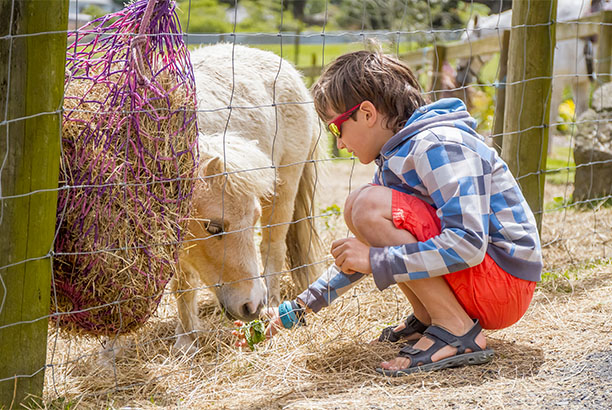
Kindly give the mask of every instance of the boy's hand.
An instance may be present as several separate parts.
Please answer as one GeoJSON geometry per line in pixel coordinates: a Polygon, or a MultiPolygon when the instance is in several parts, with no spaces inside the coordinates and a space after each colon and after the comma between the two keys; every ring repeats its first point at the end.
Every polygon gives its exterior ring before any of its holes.
{"type": "Polygon", "coordinates": [[[336,240],[332,244],[331,249],[331,253],[335,260],[335,264],[344,272],[348,274],[352,274],[356,272],[367,274],[371,273],[372,270],[369,257],[369,253],[370,247],[357,239],[353,237],[336,240]]]}
{"type": "MultiPolygon", "coordinates": [[[[262,313],[262,317],[268,324],[265,331],[265,336],[267,340],[277,333],[279,329],[283,327],[279,314],[278,306],[265,309],[262,313]]],[[[235,343],[235,347],[245,347],[249,346],[244,331],[240,329],[233,330],[231,334],[239,339],[235,343]]],[[[235,326],[240,327],[244,326],[244,322],[237,320],[234,323],[235,326]]]]}

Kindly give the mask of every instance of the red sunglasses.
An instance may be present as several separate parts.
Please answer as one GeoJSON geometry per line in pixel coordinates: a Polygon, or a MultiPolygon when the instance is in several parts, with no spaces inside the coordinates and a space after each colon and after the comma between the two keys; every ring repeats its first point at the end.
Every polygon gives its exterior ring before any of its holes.
{"type": "Polygon", "coordinates": [[[335,117],[332,121],[328,123],[327,127],[329,131],[333,136],[337,138],[341,138],[341,125],[350,118],[353,113],[358,109],[359,109],[362,103],[361,102],[347,111],[335,117]]]}

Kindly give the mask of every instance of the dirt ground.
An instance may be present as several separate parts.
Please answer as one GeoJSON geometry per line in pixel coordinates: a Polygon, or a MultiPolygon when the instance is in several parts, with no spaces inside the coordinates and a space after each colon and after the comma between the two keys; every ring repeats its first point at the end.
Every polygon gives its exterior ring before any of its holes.
{"type": "MultiPolygon", "coordinates": [[[[281,333],[252,352],[248,350],[238,351],[232,345],[232,323],[225,318],[210,296],[203,290],[200,305],[201,329],[199,351],[193,356],[176,355],[171,352],[176,315],[172,294],[163,299],[157,314],[142,330],[126,338],[126,348],[122,355],[101,360],[99,341],[66,337],[51,330],[44,402],[46,408],[67,408],[304,409],[476,409],[584,409],[612,409],[612,213],[610,208],[583,210],[566,209],[545,213],[542,236],[546,269],[545,279],[538,285],[533,302],[521,321],[508,329],[487,332],[488,343],[497,353],[489,364],[412,375],[396,379],[384,378],[373,370],[379,363],[394,356],[399,347],[369,343],[384,327],[397,322],[409,312],[408,304],[395,286],[379,293],[370,278],[366,278],[329,308],[308,318],[308,326],[281,333]]],[[[348,190],[370,181],[374,167],[344,161],[335,161],[324,180],[321,210],[335,204],[341,207],[348,190]]],[[[322,217],[323,235],[327,241],[348,234],[339,216],[322,217]]],[[[547,187],[547,199],[562,195],[568,190],[563,186],[547,187]]],[[[291,284],[284,282],[285,292],[292,293],[291,284]]]]}

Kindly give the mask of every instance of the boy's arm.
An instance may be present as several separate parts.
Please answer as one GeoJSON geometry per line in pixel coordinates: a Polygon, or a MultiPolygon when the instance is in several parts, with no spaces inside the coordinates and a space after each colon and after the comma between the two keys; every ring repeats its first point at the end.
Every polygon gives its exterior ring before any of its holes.
{"type": "Polygon", "coordinates": [[[312,312],[316,313],[324,307],[329,306],[332,302],[343,294],[366,275],[359,273],[347,274],[343,272],[335,265],[331,265],[323,274],[293,301],[285,301],[280,304],[278,308],[272,308],[268,309],[267,315],[271,323],[266,332],[267,336],[271,337],[282,327],[290,329],[297,325],[297,326],[306,324],[304,317],[306,313],[312,312]]]}
{"type": "Polygon", "coordinates": [[[441,221],[442,230],[441,234],[423,242],[380,248],[370,248],[370,261],[375,282],[378,288],[382,290],[394,283],[404,281],[443,275],[477,265],[483,260],[487,249],[490,200],[491,171],[489,163],[474,151],[459,144],[428,143],[428,147],[410,159],[416,166],[408,173],[398,176],[413,185],[415,179],[428,192],[437,209],[437,214],[441,221]]]}
{"type": "Polygon", "coordinates": [[[296,298],[297,302],[308,310],[316,313],[324,307],[329,306],[332,302],[343,294],[366,275],[359,273],[347,274],[343,272],[335,265],[331,265],[322,275],[303,292],[296,298]]]}

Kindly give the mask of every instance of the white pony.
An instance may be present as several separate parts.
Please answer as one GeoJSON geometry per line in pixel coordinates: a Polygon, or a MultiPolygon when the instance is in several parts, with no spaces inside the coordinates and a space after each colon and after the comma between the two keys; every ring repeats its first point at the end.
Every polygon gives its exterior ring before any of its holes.
{"type": "MultiPolygon", "coordinates": [[[[593,44],[589,39],[582,39],[576,38],[557,42],[554,56],[550,122],[556,122],[558,109],[562,101],[563,92],[566,87],[571,87],[575,108],[575,117],[588,109],[592,74],[592,59],[594,55],[593,44]]],[[[482,17],[476,17],[469,22],[467,30],[462,36],[462,40],[466,41],[496,35],[500,37],[504,30],[510,30],[512,26],[512,10],[508,10],[499,14],[482,17]]],[[[557,6],[557,21],[567,21],[577,19],[591,12],[590,0],[559,0],[557,6]]],[[[491,56],[474,56],[467,60],[460,60],[457,65],[457,80],[459,84],[466,85],[472,81],[484,64],[490,60],[491,56]]]]}
{"type": "Polygon", "coordinates": [[[320,243],[312,218],[313,196],[317,178],[316,159],[321,158],[326,145],[323,138],[326,134],[321,128],[309,94],[299,73],[290,64],[273,53],[231,44],[219,44],[198,49],[191,53],[197,92],[200,159],[199,174],[193,197],[193,214],[179,259],[180,272],[173,281],[172,290],[176,296],[179,318],[175,348],[190,352],[195,348],[197,321],[197,301],[194,289],[200,284],[211,289],[228,316],[245,320],[256,319],[265,303],[278,304],[280,299],[279,274],[289,268],[299,289],[303,289],[318,276],[314,262],[321,260],[320,243]],[[256,232],[258,219],[262,227],[260,251],[257,255],[256,232]],[[260,261],[263,266],[263,279],[260,275],[260,261]]]}

